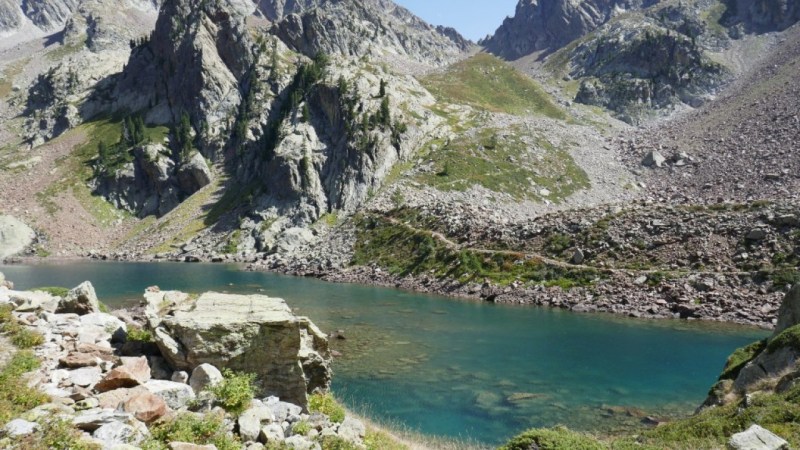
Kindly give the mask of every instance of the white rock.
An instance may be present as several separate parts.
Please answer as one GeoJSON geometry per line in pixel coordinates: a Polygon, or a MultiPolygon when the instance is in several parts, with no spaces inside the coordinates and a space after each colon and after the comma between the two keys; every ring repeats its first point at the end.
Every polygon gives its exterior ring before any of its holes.
{"type": "Polygon", "coordinates": [[[110,450],[118,445],[125,444],[139,444],[149,433],[145,425],[134,420],[133,425],[121,422],[114,422],[108,423],[95,430],[92,436],[103,443],[103,450],[110,450]]]}
{"type": "Polygon", "coordinates": [[[243,413],[238,420],[240,434],[244,442],[257,441],[261,432],[263,422],[271,422],[275,420],[273,413],[271,408],[264,406],[250,408],[243,413]]]}
{"type": "Polygon", "coordinates": [[[69,371],[69,379],[75,386],[88,387],[94,385],[103,377],[100,367],[85,367],[69,371]]]}
{"type": "Polygon", "coordinates": [[[366,427],[361,421],[353,418],[348,417],[340,424],[338,433],[341,438],[349,442],[356,444],[360,444],[362,441],[366,433],[366,427]]]}
{"type": "Polygon", "coordinates": [[[170,379],[174,382],[182,383],[183,384],[187,384],[189,379],[189,376],[187,372],[183,371],[174,371],[170,379]]]}
{"type": "Polygon", "coordinates": [[[734,450],[781,450],[789,448],[787,441],[758,425],[753,425],[746,431],[733,435],[729,442],[729,446],[734,450]]]}
{"type": "Polygon", "coordinates": [[[6,435],[13,438],[18,437],[30,435],[40,428],[37,423],[24,420],[20,419],[16,419],[7,423],[4,428],[6,435]]]}
{"type": "Polygon", "coordinates": [[[127,327],[125,323],[119,319],[109,314],[103,313],[90,313],[80,317],[80,322],[82,327],[94,326],[110,334],[115,341],[120,341],[124,340],[127,334],[127,327]]]}
{"type": "Polygon", "coordinates": [[[210,364],[205,363],[198,366],[193,370],[188,384],[191,386],[195,393],[198,393],[207,388],[215,385],[222,381],[223,381],[223,375],[217,368],[210,364]]]}
{"type": "Polygon", "coordinates": [[[284,442],[288,448],[298,450],[319,450],[320,448],[319,444],[309,441],[306,437],[299,435],[295,435],[286,439],[284,442]]]}
{"type": "Polygon", "coordinates": [[[285,438],[285,433],[283,429],[278,423],[272,423],[267,425],[262,428],[258,440],[266,444],[270,444],[282,442],[285,438]]]}
{"type": "Polygon", "coordinates": [[[148,390],[165,401],[169,407],[174,410],[178,410],[185,407],[188,403],[195,398],[194,392],[190,386],[186,384],[163,380],[151,380],[143,384],[148,390]]]}

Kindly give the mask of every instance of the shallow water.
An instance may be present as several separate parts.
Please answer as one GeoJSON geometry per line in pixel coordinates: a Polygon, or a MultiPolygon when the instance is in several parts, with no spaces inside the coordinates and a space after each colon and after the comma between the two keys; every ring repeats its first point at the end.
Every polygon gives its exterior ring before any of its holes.
{"type": "Polygon", "coordinates": [[[470,439],[487,444],[497,444],[527,427],[563,424],[582,430],[606,431],[638,424],[644,415],[688,414],[701,403],[732,350],[766,336],[766,332],[739,327],[669,321],[642,321],[598,315],[583,315],[538,308],[495,305],[358,285],[332,284],[309,279],[240,271],[236,266],[212,265],[72,262],[58,265],[0,266],[0,270],[21,289],[43,286],[75,286],[86,279],[92,281],[102,301],[113,307],[136,305],[147,285],[198,293],[209,290],[236,293],[260,293],[284,298],[300,314],[309,316],[325,331],[343,330],[345,338],[331,343],[343,355],[335,361],[334,391],[352,408],[364,410],[372,417],[427,434],[470,439]]]}

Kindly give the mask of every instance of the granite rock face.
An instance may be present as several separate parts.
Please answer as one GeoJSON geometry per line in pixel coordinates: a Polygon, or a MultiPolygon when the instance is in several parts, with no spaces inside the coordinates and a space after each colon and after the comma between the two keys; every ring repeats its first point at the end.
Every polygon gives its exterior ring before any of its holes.
{"type": "Polygon", "coordinates": [[[306,318],[294,316],[284,300],[256,295],[251,296],[205,293],[194,302],[188,301],[159,320],[151,321],[157,343],[163,355],[175,369],[190,371],[205,363],[221,368],[256,374],[256,381],[260,394],[277,396],[287,401],[301,405],[307,405],[307,395],[317,389],[325,390],[329,388],[331,373],[329,364],[330,360],[326,337],[306,318]]]}

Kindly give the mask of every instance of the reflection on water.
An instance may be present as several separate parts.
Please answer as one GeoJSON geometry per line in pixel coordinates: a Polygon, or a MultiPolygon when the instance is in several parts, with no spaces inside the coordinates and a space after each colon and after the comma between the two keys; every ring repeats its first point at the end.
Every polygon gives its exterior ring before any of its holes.
{"type": "Polygon", "coordinates": [[[364,407],[371,415],[430,434],[472,438],[494,445],[527,427],[563,424],[580,430],[607,431],[639,424],[646,415],[660,417],[689,413],[701,402],[727,357],[736,348],[765,336],[764,332],[738,327],[680,322],[647,322],[596,315],[579,315],[558,311],[478,303],[365,286],[331,284],[308,279],[238,271],[237,267],[216,265],[81,263],[52,266],[7,266],[0,269],[22,289],[43,285],[74,286],[87,279],[93,282],[102,300],[112,306],[135,305],[147,285],[196,292],[211,290],[235,293],[261,293],[285,298],[298,313],[309,316],[325,331],[342,331],[330,345],[342,355],[335,361],[334,390],[352,407],[364,407]]]}

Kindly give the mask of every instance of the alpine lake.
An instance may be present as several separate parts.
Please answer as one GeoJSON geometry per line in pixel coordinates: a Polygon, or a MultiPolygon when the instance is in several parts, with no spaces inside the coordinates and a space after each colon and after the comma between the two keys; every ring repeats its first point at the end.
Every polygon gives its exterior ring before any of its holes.
{"type": "Polygon", "coordinates": [[[146,286],[196,293],[211,291],[283,297],[298,314],[308,316],[326,333],[340,330],[344,339],[333,339],[330,346],[342,355],[334,359],[333,393],[350,408],[376,421],[428,435],[460,439],[486,445],[496,445],[527,428],[560,425],[601,434],[639,426],[649,417],[659,419],[691,414],[704,399],[732,350],[767,336],[767,331],[729,325],[676,321],[647,321],[601,315],[587,315],[548,309],[490,304],[368,286],[328,283],[312,279],[245,271],[234,265],[155,263],[66,262],[58,264],[0,266],[0,270],[21,290],[46,286],[73,287],[86,280],[92,281],[100,299],[112,309],[139,304],[146,286]]]}

